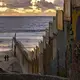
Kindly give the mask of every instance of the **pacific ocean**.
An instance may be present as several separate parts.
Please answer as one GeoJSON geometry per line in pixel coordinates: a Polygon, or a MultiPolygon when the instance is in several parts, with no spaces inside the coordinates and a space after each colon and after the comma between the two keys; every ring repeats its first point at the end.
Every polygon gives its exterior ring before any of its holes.
{"type": "Polygon", "coordinates": [[[45,29],[49,27],[49,22],[52,21],[53,21],[53,17],[49,16],[30,16],[32,17],[28,16],[1,16],[0,19],[0,40],[2,40],[4,41],[0,43],[2,44],[3,43],[12,45],[11,44],[11,40],[12,38],[15,34],[16,32],[17,38],[17,39],[21,41],[24,45],[24,46],[29,47],[36,47],[34,46],[39,44],[38,43],[41,39],[42,41],[42,37],[45,33],[45,29]]]}

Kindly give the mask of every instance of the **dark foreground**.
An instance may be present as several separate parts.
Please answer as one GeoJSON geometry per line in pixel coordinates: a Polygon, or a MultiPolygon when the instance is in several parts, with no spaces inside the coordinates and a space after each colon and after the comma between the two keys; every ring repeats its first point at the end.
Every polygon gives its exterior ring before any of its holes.
{"type": "Polygon", "coordinates": [[[56,76],[45,75],[33,74],[18,74],[14,73],[16,74],[11,73],[10,75],[10,73],[5,71],[1,68],[0,69],[0,80],[68,80],[68,79],[56,76]]]}
{"type": "Polygon", "coordinates": [[[0,80],[69,80],[61,77],[53,76],[46,76],[48,75],[44,76],[38,75],[24,74],[0,74],[0,80]]]}

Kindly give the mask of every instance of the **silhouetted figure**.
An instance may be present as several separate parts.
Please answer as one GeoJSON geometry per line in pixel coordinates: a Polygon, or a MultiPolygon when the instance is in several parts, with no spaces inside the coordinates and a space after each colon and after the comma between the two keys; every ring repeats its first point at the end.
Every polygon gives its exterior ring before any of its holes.
{"type": "Polygon", "coordinates": [[[6,62],[6,60],[7,56],[5,54],[4,58],[6,62]]]}
{"type": "Polygon", "coordinates": [[[9,60],[9,56],[7,54],[6,56],[7,62],[9,60]]]}

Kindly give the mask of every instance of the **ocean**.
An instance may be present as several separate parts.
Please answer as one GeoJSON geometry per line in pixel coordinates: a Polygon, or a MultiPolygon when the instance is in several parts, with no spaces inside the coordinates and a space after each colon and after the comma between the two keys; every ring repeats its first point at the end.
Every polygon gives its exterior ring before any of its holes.
{"type": "Polygon", "coordinates": [[[30,16],[32,17],[28,16],[22,16],[24,17],[20,16],[16,17],[18,16],[13,16],[7,17],[9,16],[3,17],[1,15],[0,20],[0,47],[5,46],[1,44],[10,45],[11,47],[12,38],[15,34],[16,32],[17,38],[17,39],[23,43],[23,44],[27,49],[35,47],[37,44],[38,46],[38,42],[43,39],[42,36],[45,35],[45,29],[48,28],[50,20],[51,21],[53,21],[53,17],[44,16],[40,17],[42,16],[32,16],[34,17],[30,16]]]}

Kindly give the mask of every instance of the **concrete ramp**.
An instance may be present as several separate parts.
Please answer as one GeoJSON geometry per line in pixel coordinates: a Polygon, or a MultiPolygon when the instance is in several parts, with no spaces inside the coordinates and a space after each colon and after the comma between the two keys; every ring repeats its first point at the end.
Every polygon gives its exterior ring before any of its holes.
{"type": "Polygon", "coordinates": [[[69,80],[66,78],[64,78],[56,76],[43,76],[45,75],[41,76],[43,75],[38,75],[26,74],[0,74],[0,80],[69,80]]]}
{"type": "Polygon", "coordinates": [[[4,70],[5,72],[12,73],[22,73],[22,70],[18,60],[17,61],[17,57],[16,59],[12,54],[12,53],[0,53],[0,68],[4,70]],[[4,56],[7,54],[9,55],[9,60],[7,61],[4,60],[4,56]]]}

